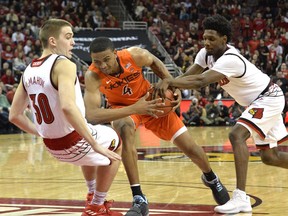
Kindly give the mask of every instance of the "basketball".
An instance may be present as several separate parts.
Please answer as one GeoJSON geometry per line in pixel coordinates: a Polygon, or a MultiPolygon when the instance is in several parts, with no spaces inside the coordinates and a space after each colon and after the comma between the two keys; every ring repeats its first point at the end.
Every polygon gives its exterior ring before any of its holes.
{"type": "MultiPolygon", "coordinates": [[[[156,108],[163,111],[163,113],[157,113],[155,114],[159,117],[162,117],[167,115],[173,110],[173,106],[175,106],[170,102],[175,100],[173,93],[170,89],[167,89],[165,93],[166,98],[164,100],[165,105],[162,107],[156,108]]],[[[152,94],[152,93],[154,90],[154,88],[149,91],[150,95],[149,96],[146,100],[151,100],[152,94]]],[[[160,98],[159,94],[157,97],[158,98],[160,98]]]]}

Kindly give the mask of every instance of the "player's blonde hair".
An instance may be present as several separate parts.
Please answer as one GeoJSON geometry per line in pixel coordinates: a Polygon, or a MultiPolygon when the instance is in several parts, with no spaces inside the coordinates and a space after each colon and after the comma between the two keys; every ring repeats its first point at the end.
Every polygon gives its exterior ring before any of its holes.
{"type": "Polygon", "coordinates": [[[72,24],[67,21],[62,19],[53,19],[55,18],[45,21],[44,23],[41,27],[39,34],[39,37],[43,48],[47,48],[48,47],[48,43],[49,37],[53,37],[58,38],[63,27],[68,26],[72,28],[72,24]]]}

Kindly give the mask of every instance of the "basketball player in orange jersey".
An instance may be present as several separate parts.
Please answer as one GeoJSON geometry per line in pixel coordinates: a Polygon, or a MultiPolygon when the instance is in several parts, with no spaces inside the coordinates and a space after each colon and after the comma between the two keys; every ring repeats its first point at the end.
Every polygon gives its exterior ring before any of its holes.
{"type": "Polygon", "coordinates": [[[42,137],[48,152],[58,160],[64,162],[70,163],[81,167],[88,186],[88,190],[94,195],[83,211],[82,216],[101,215],[119,216],[123,214],[110,210],[111,202],[104,200],[118,170],[121,158],[121,147],[119,138],[117,134],[112,128],[102,125],[94,125],[88,124],[85,118],[85,109],[79,82],[76,73],[76,65],[70,61],[74,44],[72,26],[69,22],[59,19],[50,19],[45,22],[41,28],[39,36],[41,40],[43,49],[42,56],[38,59],[33,59],[32,63],[28,65],[23,75],[14,97],[10,112],[9,120],[23,130],[29,133],[42,137]],[[33,123],[23,114],[29,103],[36,122],[33,123]]]}
{"type": "MultiPolygon", "coordinates": [[[[123,148],[122,159],[131,187],[133,198],[133,204],[125,216],[147,216],[149,213],[148,202],[141,190],[140,182],[137,163],[137,151],[135,145],[135,131],[140,124],[142,124],[160,138],[164,140],[170,140],[190,158],[203,172],[202,180],[206,186],[210,187],[217,203],[226,203],[229,199],[229,195],[225,187],[223,186],[218,177],[212,170],[209,164],[207,157],[202,148],[195,143],[181,120],[174,111],[165,116],[157,119],[152,112],[142,115],[132,108],[138,100],[144,100],[151,85],[144,77],[142,71],[142,66],[150,67],[159,78],[163,79],[171,76],[163,63],[148,51],[138,47],[132,47],[118,51],[116,51],[113,43],[109,38],[103,37],[98,37],[91,42],[90,51],[92,62],[85,76],[85,83],[86,87],[84,97],[86,109],[86,118],[92,123],[99,123],[110,122],[122,139],[123,143],[123,148]],[[106,97],[108,104],[112,109],[100,109],[100,95],[101,91],[106,97]]],[[[176,104],[179,104],[181,98],[178,98],[176,104]]],[[[181,91],[177,90],[178,96],[181,91]]]]}

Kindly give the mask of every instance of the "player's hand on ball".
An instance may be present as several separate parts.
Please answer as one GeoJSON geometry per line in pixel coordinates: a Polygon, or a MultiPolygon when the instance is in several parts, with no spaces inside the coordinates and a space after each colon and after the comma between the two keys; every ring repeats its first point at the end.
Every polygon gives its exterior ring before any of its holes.
{"type": "Polygon", "coordinates": [[[169,86],[169,82],[171,78],[165,78],[161,80],[159,80],[159,82],[155,84],[153,93],[152,94],[152,98],[154,99],[158,97],[159,95],[161,98],[165,98],[165,93],[167,90],[169,86]]]}
{"type": "MultiPolygon", "coordinates": [[[[174,96],[173,92],[169,89],[168,88],[165,92],[165,93],[164,97],[159,96],[161,95],[156,95],[156,99],[161,99],[161,100],[164,104],[158,107],[157,109],[164,111],[162,113],[158,112],[149,115],[151,115],[155,117],[155,114],[158,117],[162,117],[167,115],[171,112],[174,111],[173,108],[175,105],[176,103],[178,106],[178,102],[176,102],[174,96]],[[175,101],[173,105],[172,101],[175,101]]],[[[154,89],[155,88],[151,88],[149,91],[153,96],[154,89]]],[[[151,100],[152,96],[145,99],[148,101],[151,100]]]]}
{"type": "Polygon", "coordinates": [[[137,101],[136,103],[132,105],[134,110],[136,114],[146,115],[150,115],[156,118],[158,118],[158,116],[156,115],[162,114],[164,111],[159,108],[165,107],[164,106],[164,104],[161,98],[159,98],[152,100],[150,99],[152,98],[150,93],[148,91],[147,94],[137,101]]]}

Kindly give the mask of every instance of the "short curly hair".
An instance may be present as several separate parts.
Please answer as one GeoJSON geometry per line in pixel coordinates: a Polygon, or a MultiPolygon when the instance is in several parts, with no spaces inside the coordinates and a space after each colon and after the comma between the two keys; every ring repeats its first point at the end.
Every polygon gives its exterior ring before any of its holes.
{"type": "Polygon", "coordinates": [[[218,14],[215,15],[207,17],[203,20],[202,25],[204,30],[215,30],[216,32],[222,36],[226,35],[227,37],[227,42],[231,41],[232,31],[231,23],[224,17],[218,14]]]}

